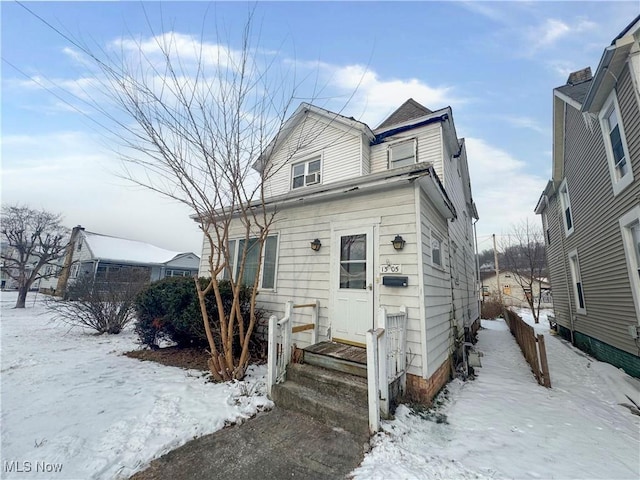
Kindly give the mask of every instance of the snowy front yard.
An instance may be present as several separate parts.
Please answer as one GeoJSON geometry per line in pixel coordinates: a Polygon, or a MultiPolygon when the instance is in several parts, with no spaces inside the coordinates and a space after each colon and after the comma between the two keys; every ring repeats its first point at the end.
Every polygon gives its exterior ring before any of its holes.
{"type": "Polygon", "coordinates": [[[246,419],[271,403],[264,395],[264,380],[266,369],[255,370],[246,382],[231,384],[208,383],[200,371],[190,371],[124,357],[120,353],[138,348],[135,336],[130,331],[116,336],[98,336],[51,321],[40,297],[34,306],[32,293],[27,300],[27,310],[14,310],[16,294],[3,292],[1,299],[1,372],[2,478],[100,478],[104,479],[127,478],[152,460],[196,437],[216,431],[228,424],[246,419]],[[248,392],[262,394],[246,396],[248,392]]]}
{"type": "MultiPolygon", "coordinates": [[[[246,382],[231,384],[209,384],[199,371],[189,371],[124,357],[121,353],[138,347],[130,331],[118,336],[97,336],[53,322],[41,302],[29,297],[27,310],[14,310],[15,294],[1,293],[1,340],[2,478],[98,478],[102,479],[127,478],[152,460],[195,437],[213,432],[232,422],[240,422],[272,403],[265,397],[264,368],[253,371],[246,382]]],[[[502,320],[484,321],[477,348],[486,354],[475,381],[452,381],[437,410],[417,413],[404,406],[399,407],[394,421],[384,422],[384,430],[373,439],[374,447],[353,474],[356,479],[546,478],[573,479],[640,478],[640,418],[619,403],[640,402],[640,382],[609,365],[592,360],[557,337],[549,336],[546,321],[535,328],[545,334],[553,389],[539,387],[502,320]]]]}

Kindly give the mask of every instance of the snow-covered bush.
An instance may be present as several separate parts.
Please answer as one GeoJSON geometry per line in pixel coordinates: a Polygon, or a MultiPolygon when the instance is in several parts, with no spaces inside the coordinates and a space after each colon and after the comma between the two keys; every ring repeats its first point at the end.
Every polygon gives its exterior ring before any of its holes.
{"type": "Polygon", "coordinates": [[[133,320],[135,311],[134,306],[135,298],[148,282],[148,272],[122,270],[117,273],[111,273],[107,278],[95,278],[91,275],[83,275],[77,278],[68,286],[65,299],[52,298],[47,303],[48,308],[55,312],[55,318],[74,326],[86,327],[94,330],[99,333],[119,334],[123,328],[133,320]]]}

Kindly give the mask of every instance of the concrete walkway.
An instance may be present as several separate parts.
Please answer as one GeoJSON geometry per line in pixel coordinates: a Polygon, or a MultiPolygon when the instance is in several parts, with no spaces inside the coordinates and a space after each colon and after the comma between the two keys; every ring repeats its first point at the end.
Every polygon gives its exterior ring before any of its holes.
{"type": "Polygon", "coordinates": [[[343,430],[335,430],[304,415],[276,408],[271,411],[263,413],[239,426],[230,427],[192,441],[152,462],[148,469],[134,475],[130,480],[175,480],[223,478],[227,480],[256,478],[283,479],[343,479],[362,461],[364,445],[357,441],[353,435],[343,430]]]}

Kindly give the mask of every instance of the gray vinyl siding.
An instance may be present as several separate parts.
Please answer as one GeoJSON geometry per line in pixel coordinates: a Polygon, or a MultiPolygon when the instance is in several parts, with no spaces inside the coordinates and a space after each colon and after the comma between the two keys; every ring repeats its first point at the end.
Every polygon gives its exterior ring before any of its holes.
{"type": "MultiPolygon", "coordinates": [[[[608,166],[603,136],[598,121],[594,122],[592,134],[586,125],[583,115],[573,107],[567,105],[565,116],[565,151],[564,170],[569,192],[573,218],[574,231],[569,237],[565,237],[560,210],[557,206],[557,196],[552,199],[550,210],[560,212],[549,216],[549,222],[555,238],[563,242],[563,249],[558,241],[553,243],[549,252],[549,262],[556,314],[559,322],[569,328],[569,300],[575,316],[574,329],[622,350],[638,355],[638,349],[629,335],[627,327],[638,322],[633,299],[622,238],[618,221],[621,216],[637,204],[640,191],[640,116],[629,70],[627,65],[619,78],[617,94],[635,182],[618,195],[614,196],[608,166]],[[563,269],[568,267],[566,259],[567,253],[577,248],[587,314],[577,314],[572,289],[567,300],[563,269]]],[[[571,282],[570,273],[567,269],[567,279],[571,282]]]]}

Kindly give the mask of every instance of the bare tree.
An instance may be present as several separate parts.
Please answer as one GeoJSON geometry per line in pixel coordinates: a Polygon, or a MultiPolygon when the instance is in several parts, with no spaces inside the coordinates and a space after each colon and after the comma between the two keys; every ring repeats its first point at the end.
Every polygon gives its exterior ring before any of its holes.
{"type": "Polygon", "coordinates": [[[504,258],[505,266],[504,268],[512,273],[516,282],[522,290],[525,298],[534,318],[535,323],[539,323],[539,314],[542,295],[542,280],[546,271],[545,243],[542,230],[532,225],[527,220],[517,225],[513,226],[507,240],[502,245],[503,253],[501,258],[504,258]]]}
{"type": "Polygon", "coordinates": [[[103,278],[97,278],[89,274],[84,274],[73,280],[67,289],[66,296],[69,299],[51,298],[47,301],[47,307],[54,312],[56,318],[70,325],[84,327],[94,330],[99,333],[118,334],[134,317],[134,303],[137,295],[149,282],[149,271],[137,269],[123,269],[118,272],[103,278]]]}
{"type": "Polygon", "coordinates": [[[61,216],[42,210],[35,210],[26,206],[11,205],[2,207],[2,224],[1,228],[4,245],[1,254],[3,272],[17,283],[18,291],[18,297],[15,308],[25,308],[27,293],[36,281],[52,276],[57,265],[57,261],[64,255],[67,243],[68,231],[61,223],[61,216]],[[45,266],[52,266],[47,270],[45,266]]]}
{"type": "Polygon", "coordinates": [[[172,32],[156,35],[149,39],[130,38],[119,42],[117,49],[100,50],[99,54],[80,44],[74,44],[99,69],[94,79],[99,85],[100,94],[89,95],[91,105],[115,126],[108,127],[120,145],[119,153],[125,164],[124,178],[188,206],[203,232],[209,252],[205,259],[212,279],[204,287],[195,282],[210,351],[209,366],[213,377],[220,381],[243,378],[249,361],[249,346],[257,322],[256,297],[266,242],[278,210],[265,199],[264,183],[297,152],[312,140],[310,134],[300,135],[283,158],[274,163],[266,161],[281,137],[290,133],[286,121],[298,99],[295,72],[279,72],[272,54],[265,55],[253,42],[251,11],[236,50],[219,44],[213,45],[172,32]],[[205,305],[205,296],[214,294],[218,306],[219,330],[212,332],[205,305]],[[226,309],[220,291],[219,280],[225,268],[232,285],[235,301],[226,309]],[[248,322],[240,306],[240,291],[243,284],[253,287],[248,322]],[[230,242],[230,234],[237,235],[238,226],[244,241],[230,242]],[[231,245],[242,246],[235,262],[231,245]],[[239,354],[234,353],[234,338],[239,339],[241,349],[239,354]],[[248,257],[253,263],[247,269],[248,257]]]}

